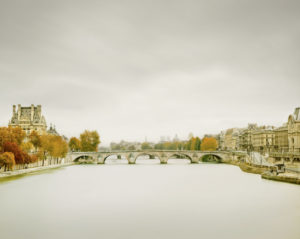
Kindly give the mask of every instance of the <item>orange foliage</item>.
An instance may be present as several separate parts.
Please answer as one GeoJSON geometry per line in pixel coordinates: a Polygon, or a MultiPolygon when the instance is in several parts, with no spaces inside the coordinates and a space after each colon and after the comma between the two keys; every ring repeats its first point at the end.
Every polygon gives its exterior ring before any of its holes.
{"type": "Polygon", "coordinates": [[[19,127],[0,127],[0,147],[2,150],[3,152],[3,146],[5,143],[6,142],[13,142],[17,144],[17,145],[21,145],[21,144],[25,137],[25,132],[19,127]]]}
{"type": "Polygon", "coordinates": [[[201,150],[204,151],[215,151],[217,148],[217,140],[215,138],[211,137],[205,137],[202,141],[201,146],[201,150]]]}
{"type": "Polygon", "coordinates": [[[10,152],[5,152],[0,155],[0,168],[4,166],[6,166],[4,167],[10,170],[13,170],[13,166],[15,165],[15,161],[14,154],[10,152]]]}

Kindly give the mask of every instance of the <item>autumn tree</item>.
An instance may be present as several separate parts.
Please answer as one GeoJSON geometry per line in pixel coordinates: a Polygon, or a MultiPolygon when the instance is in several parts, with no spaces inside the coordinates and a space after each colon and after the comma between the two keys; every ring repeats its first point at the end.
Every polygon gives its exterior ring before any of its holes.
{"type": "Polygon", "coordinates": [[[45,164],[45,160],[49,154],[49,153],[52,149],[52,145],[50,144],[51,140],[51,135],[45,134],[40,136],[41,143],[41,147],[39,149],[37,153],[37,157],[44,162],[42,163],[43,167],[45,164]]]}
{"type": "Polygon", "coordinates": [[[100,143],[100,139],[99,135],[97,131],[91,131],[85,130],[80,136],[81,147],[81,151],[87,152],[94,151],[96,152],[98,150],[98,146],[100,143]]]}
{"type": "Polygon", "coordinates": [[[75,137],[71,137],[73,138],[70,138],[69,143],[70,144],[68,144],[71,151],[80,151],[81,149],[81,143],[79,139],[75,137]]]}
{"type": "Polygon", "coordinates": [[[38,151],[38,148],[41,147],[41,136],[37,133],[39,132],[33,131],[32,131],[29,136],[29,139],[32,144],[35,148],[35,151],[38,151]]]}
{"type": "Polygon", "coordinates": [[[20,146],[23,151],[29,153],[27,152],[31,152],[34,148],[33,144],[29,141],[25,142],[22,142],[22,144],[20,146]]]}
{"type": "Polygon", "coordinates": [[[14,154],[10,152],[5,152],[0,155],[0,168],[5,167],[4,171],[9,170],[13,170],[13,166],[15,165],[15,161],[14,154]]]}
{"type": "Polygon", "coordinates": [[[56,159],[58,164],[58,159],[60,158],[64,158],[66,155],[68,151],[68,145],[66,141],[60,136],[48,134],[44,134],[46,135],[41,135],[41,146],[39,151],[37,155],[39,158],[43,160],[43,166],[47,157],[50,157],[50,164],[52,161],[52,159],[56,159]]]}
{"type": "Polygon", "coordinates": [[[50,152],[49,152],[51,157],[57,159],[57,164],[59,158],[64,158],[66,155],[68,151],[68,145],[66,141],[60,136],[52,136],[52,138],[50,142],[50,144],[52,144],[50,152]]]}
{"type": "Polygon", "coordinates": [[[203,138],[203,139],[201,143],[201,150],[204,151],[215,151],[217,148],[217,140],[215,138],[211,137],[207,137],[203,138]]]}
{"type": "Polygon", "coordinates": [[[15,159],[15,163],[18,164],[24,164],[25,162],[25,157],[24,153],[21,149],[16,143],[12,142],[5,142],[3,146],[4,153],[5,152],[10,152],[14,154],[15,159]]]}
{"type": "Polygon", "coordinates": [[[25,132],[19,127],[0,127],[0,148],[2,151],[3,153],[3,147],[6,142],[12,142],[18,144],[16,145],[21,145],[25,137],[25,132]]]}

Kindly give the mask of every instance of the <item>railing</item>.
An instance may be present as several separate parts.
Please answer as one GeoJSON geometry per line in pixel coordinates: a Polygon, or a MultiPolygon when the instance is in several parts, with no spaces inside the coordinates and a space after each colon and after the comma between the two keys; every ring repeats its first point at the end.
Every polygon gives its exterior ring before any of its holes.
{"type": "Polygon", "coordinates": [[[227,150],[223,150],[217,151],[219,150],[213,151],[209,151],[191,150],[169,150],[151,149],[145,149],[143,150],[112,150],[106,151],[108,150],[103,151],[93,152],[83,152],[79,151],[69,152],[70,153],[78,154],[85,153],[122,153],[141,152],[179,152],[200,153],[242,153],[244,154],[248,152],[242,151],[227,150]]]}

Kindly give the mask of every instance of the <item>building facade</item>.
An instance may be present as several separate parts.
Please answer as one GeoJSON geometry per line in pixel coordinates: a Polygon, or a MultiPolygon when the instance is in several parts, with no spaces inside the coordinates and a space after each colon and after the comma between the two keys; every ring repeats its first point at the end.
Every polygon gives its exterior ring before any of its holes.
{"type": "Polygon", "coordinates": [[[36,130],[39,134],[43,134],[46,133],[47,127],[47,125],[44,117],[41,112],[41,105],[37,105],[37,106],[32,105],[28,107],[23,107],[19,104],[17,110],[15,105],[13,105],[13,114],[11,119],[9,122],[9,126],[14,127],[19,127],[23,129],[28,136],[32,131],[36,130]]]}
{"type": "Polygon", "coordinates": [[[275,144],[275,140],[274,127],[272,126],[263,126],[253,131],[251,134],[252,141],[253,151],[259,152],[264,154],[274,150],[273,149],[275,144]]]}
{"type": "Polygon", "coordinates": [[[237,150],[248,151],[254,151],[259,152],[263,154],[274,152],[281,153],[295,152],[300,153],[300,106],[288,117],[288,122],[277,128],[273,126],[258,126],[255,124],[248,124],[248,127],[243,129],[233,128],[221,132],[222,140],[220,140],[221,145],[220,149],[237,150]]]}
{"type": "Polygon", "coordinates": [[[223,147],[226,150],[238,150],[240,148],[239,145],[239,136],[242,129],[236,128],[232,128],[227,130],[226,131],[224,137],[223,147]]]}
{"type": "Polygon", "coordinates": [[[288,127],[287,125],[288,131],[288,140],[289,152],[300,152],[300,107],[299,107],[295,109],[294,114],[290,115],[288,119],[288,127]]]}
{"type": "Polygon", "coordinates": [[[275,140],[274,151],[277,152],[287,152],[289,151],[288,142],[288,129],[287,124],[282,125],[284,126],[279,127],[274,130],[275,140]]]}

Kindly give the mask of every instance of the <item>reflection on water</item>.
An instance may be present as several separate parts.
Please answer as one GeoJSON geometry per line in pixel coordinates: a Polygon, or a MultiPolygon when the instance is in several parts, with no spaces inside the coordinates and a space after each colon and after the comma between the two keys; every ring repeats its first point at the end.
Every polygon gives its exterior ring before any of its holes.
{"type": "Polygon", "coordinates": [[[159,165],[156,160],[139,159],[138,165],[123,165],[128,161],[117,159],[108,159],[105,165],[77,165],[41,174],[27,176],[16,180],[0,184],[0,232],[1,238],[9,239],[20,238],[48,239],[59,238],[105,238],[154,239],[161,238],[165,239],[200,238],[225,238],[232,239],[273,238],[298,239],[300,234],[300,187],[296,185],[275,182],[261,179],[259,175],[248,174],[241,172],[239,168],[233,166],[221,164],[190,164],[188,160],[173,159],[166,165],[159,165]]]}

